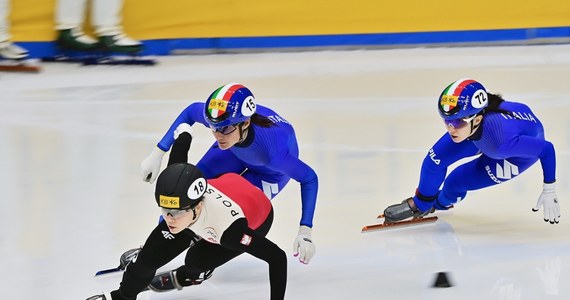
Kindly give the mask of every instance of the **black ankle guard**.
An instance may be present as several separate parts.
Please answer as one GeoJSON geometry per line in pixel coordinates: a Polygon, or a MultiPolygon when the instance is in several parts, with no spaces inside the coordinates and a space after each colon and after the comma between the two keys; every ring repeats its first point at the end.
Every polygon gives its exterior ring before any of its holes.
{"type": "Polygon", "coordinates": [[[437,194],[433,196],[426,196],[420,193],[419,190],[416,189],[416,191],[415,195],[418,199],[419,200],[425,202],[432,202],[436,200],[438,195],[439,194],[437,194]]]}

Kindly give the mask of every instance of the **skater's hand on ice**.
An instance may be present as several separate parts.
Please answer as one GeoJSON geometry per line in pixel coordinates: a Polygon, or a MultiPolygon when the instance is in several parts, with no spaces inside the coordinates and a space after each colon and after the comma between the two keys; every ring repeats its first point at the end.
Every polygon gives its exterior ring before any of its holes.
{"type": "Polygon", "coordinates": [[[157,147],[155,147],[151,153],[142,161],[141,165],[142,177],[143,181],[148,182],[152,184],[158,176],[160,169],[162,161],[163,156],[166,153],[157,147]]]}
{"type": "Polygon", "coordinates": [[[561,256],[556,256],[555,258],[551,258],[546,261],[542,267],[537,267],[536,269],[541,280],[543,284],[544,290],[547,295],[559,295],[560,278],[562,266],[561,256]]]}
{"type": "Polygon", "coordinates": [[[298,235],[295,240],[294,243],[293,255],[296,257],[298,256],[301,263],[308,264],[314,255],[316,251],[315,246],[312,240],[311,234],[312,230],[309,226],[301,225],[299,228],[298,235]]]}
{"type": "Polygon", "coordinates": [[[545,222],[549,222],[552,224],[558,224],[560,216],[560,207],[558,202],[556,193],[555,188],[555,183],[544,183],[542,193],[539,198],[536,205],[532,210],[535,212],[539,211],[541,207],[543,207],[544,219],[545,222]]]}
{"type": "Polygon", "coordinates": [[[174,139],[176,140],[179,136],[181,133],[186,132],[190,134],[190,136],[194,136],[192,134],[192,128],[189,124],[185,123],[181,123],[174,131],[174,139]]]}

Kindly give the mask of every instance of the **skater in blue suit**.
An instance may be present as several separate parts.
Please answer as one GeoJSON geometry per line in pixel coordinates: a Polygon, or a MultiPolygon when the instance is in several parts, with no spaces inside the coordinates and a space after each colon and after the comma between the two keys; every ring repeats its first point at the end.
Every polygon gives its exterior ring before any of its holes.
{"type": "MultiPolygon", "coordinates": [[[[159,173],[164,154],[169,150],[180,132],[192,132],[192,126],[198,123],[210,129],[216,140],[196,165],[207,179],[215,178],[227,173],[235,173],[239,174],[263,191],[269,199],[273,199],[285,187],[291,178],[300,183],[302,210],[298,234],[294,242],[294,256],[298,256],[301,263],[308,264],[315,253],[315,246],[312,239],[313,218],[317,199],[318,179],[316,172],[299,158],[299,151],[294,129],[288,121],[271,109],[257,104],[251,91],[241,84],[231,83],[218,88],[209,96],[206,102],[194,102],[183,110],[151,153],[141,164],[143,181],[153,183],[159,173]]],[[[171,271],[157,276],[176,277],[178,282],[185,282],[182,272],[171,271]]]]}
{"type": "Polygon", "coordinates": [[[446,210],[465,198],[467,192],[503,183],[516,177],[540,160],[543,173],[543,190],[533,211],[543,209],[544,221],[554,224],[559,224],[560,210],[555,188],[556,172],[555,150],[552,143],[546,140],[542,123],[530,108],[524,104],[504,100],[500,95],[488,93],[482,84],[472,79],[462,79],[454,82],[445,88],[439,98],[438,109],[447,131],[428,152],[422,164],[419,183],[414,196],[407,199],[401,203],[387,207],[384,212],[386,223],[398,222],[405,219],[422,217],[436,210],[446,210]],[[447,174],[449,166],[461,159],[479,154],[477,158],[459,166],[447,174]]]}

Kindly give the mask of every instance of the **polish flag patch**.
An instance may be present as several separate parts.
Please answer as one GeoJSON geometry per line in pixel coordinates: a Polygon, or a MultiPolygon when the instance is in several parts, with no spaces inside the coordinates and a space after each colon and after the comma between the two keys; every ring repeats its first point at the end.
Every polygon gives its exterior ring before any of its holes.
{"type": "Polygon", "coordinates": [[[252,240],[252,237],[246,234],[244,234],[241,239],[240,243],[246,246],[249,246],[252,240]]]}

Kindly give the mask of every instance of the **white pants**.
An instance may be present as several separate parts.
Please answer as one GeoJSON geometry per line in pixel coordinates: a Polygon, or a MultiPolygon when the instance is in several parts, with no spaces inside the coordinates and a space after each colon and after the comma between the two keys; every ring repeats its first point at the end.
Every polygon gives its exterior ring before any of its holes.
{"type": "MultiPolygon", "coordinates": [[[[91,18],[94,28],[96,35],[114,35],[122,32],[121,25],[121,11],[123,4],[123,0],[90,0],[92,5],[91,10],[92,13],[91,18]]],[[[85,17],[88,0],[58,0],[55,14],[56,28],[58,30],[70,29],[77,27],[82,28],[85,17]]]]}
{"type": "Polygon", "coordinates": [[[9,0],[0,0],[0,42],[6,41],[6,40],[10,39],[9,29],[8,18],[10,7],[9,0]]]}

